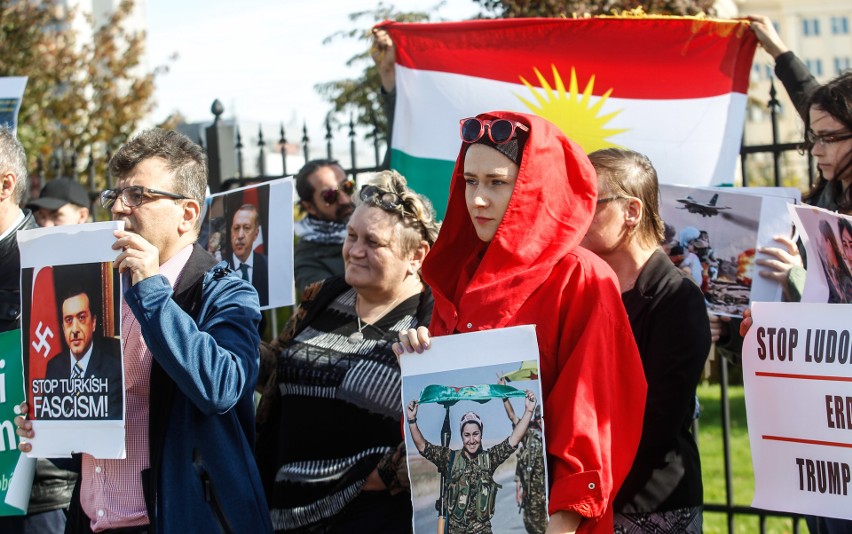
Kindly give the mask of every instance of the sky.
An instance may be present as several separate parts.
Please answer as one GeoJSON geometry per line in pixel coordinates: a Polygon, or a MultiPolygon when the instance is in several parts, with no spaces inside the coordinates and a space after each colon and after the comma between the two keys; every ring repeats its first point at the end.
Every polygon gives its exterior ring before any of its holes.
{"type": "MultiPolygon", "coordinates": [[[[339,30],[348,29],[355,25],[347,19],[350,13],[374,9],[379,2],[360,0],[229,0],[146,0],[149,68],[168,64],[169,72],[157,78],[155,95],[157,106],[151,118],[154,123],[162,121],[173,111],[180,111],[190,122],[212,120],[211,103],[218,98],[225,107],[224,118],[237,117],[240,121],[295,124],[321,125],[330,107],[315,91],[314,84],[355,75],[360,69],[345,66],[348,59],[368,46],[368,42],[342,39],[323,46],[323,39],[339,30]],[[177,60],[168,59],[177,53],[177,60]]],[[[470,18],[479,10],[473,0],[451,0],[438,10],[438,16],[447,20],[470,18]]],[[[440,0],[394,0],[387,3],[402,11],[428,10],[440,0]]],[[[364,17],[360,23],[366,28],[372,24],[372,17],[364,17]]]]}

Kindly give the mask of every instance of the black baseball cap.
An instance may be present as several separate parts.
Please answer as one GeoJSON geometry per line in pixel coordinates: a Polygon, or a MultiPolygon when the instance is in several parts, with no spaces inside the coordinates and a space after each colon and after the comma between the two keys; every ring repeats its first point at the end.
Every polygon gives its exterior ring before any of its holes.
{"type": "Polygon", "coordinates": [[[51,211],[57,210],[66,204],[71,203],[81,207],[89,207],[89,197],[86,191],[80,183],[70,178],[59,178],[49,181],[42,189],[39,198],[31,200],[26,206],[29,209],[45,209],[51,211]]]}

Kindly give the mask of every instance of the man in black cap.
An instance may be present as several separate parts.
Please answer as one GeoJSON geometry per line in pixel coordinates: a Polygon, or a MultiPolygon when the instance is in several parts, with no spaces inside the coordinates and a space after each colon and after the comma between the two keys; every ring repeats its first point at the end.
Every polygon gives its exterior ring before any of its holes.
{"type": "Polygon", "coordinates": [[[80,224],[89,221],[89,197],[82,185],[71,178],[59,178],[48,182],[42,189],[39,198],[30,201],[26,207],[33,211],[36,222],[41,227],[80,224]]]}

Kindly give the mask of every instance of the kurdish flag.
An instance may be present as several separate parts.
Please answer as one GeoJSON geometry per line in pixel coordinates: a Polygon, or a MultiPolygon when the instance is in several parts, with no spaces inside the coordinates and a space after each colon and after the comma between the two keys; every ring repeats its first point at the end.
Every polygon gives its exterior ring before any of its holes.
{"type": "Polygon", "coordinates": [[[525,397],[526,393],[517,389],[513,386],[493,384],[481,384],[477,385],[463,386],[458,387],[438,385],[428,385],[420,394],[419,404],[438,403],[447,406],[451,406],[461,400],[473,401],[483,403],[495,398],[504,399],[514,397],[525,397]]]}
{"type": "Polygon", "coordinates": [[[431,197],[441,216],[447,201],[448,184],[459,148],[459,119],[498,109],[536,114],[556,124],[588,152],[607,147],[624,147],[649,155],[663,183],[701,185],[732,183],[742,138],[749,73],[757,40],[745,22],[678,17],[632,17],[608,17],[577,19],[507,19],[441,23],[381,23],[395,42],[397,92],[391,162],[417,191],[431,197]]]}

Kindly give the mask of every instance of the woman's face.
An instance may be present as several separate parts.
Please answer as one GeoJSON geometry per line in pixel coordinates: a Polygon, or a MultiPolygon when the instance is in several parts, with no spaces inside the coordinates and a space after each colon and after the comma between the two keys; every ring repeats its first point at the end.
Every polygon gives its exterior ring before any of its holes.
{"type": "Polygon", "coordinates": [[[598,255],[604,255],[617,249],[624,243],[628,230],[625,220],[625,203],[627,199],[615,198],[621,195],[607,193],[602,186],[603,180],[599,180],[598,198],[606,201],[597,203],[594,217],[588,231],[580,245],[598,255]]]}
{"type": "Polygon", "coordinates": [[[361,204],[354,212],[347,225],[347,235],[342,251],[345,267],[345,281],[357,290],[373,290],[381,292],[392,292],[405,278],[411,266],[410,258],[403,258],[396,228],[397,219],[392,215],[379,208],[361,204]]]}
{"type": "Polygon", "coordinates": [[[849,230],[843,227],[840,232],[841,241],[841,245],[847,266],[852,270],[852,235],[849,230]]]}
{"type": "Polygon", "coordinates": [[[480,447],[481,443],[481,431],[479,426],[473,422],[467,422],[462,428],[462,440],[464,448],[470,455],[475,454],[480,447]]]}
{"type": "Polygon", "coordinates": [[[465,197],[467,209],[479,239],[489,243],[493,238],[504,216],[513,192],[518,175],[519,167],[507,157],[491,147],[480,144],[473,144],[468,148],[464,162],[465,197]]]}
{"type": "MultiPolygon", "coordinates": [[[[838,177],[837,173],[841,171],[852,157],[852,139],[846,139],[823,145],[819,142],[814,143],[811,152],[817,162],[818,167],[827,181],[838,177]]],[[[843,123],[819,107],[813,106],[809,110],[810,128],[817,135],[838,135],[850,133],[843,123]]],[[[845,182],[852,181],[852,176],[839,177],[845,182]]]]}

